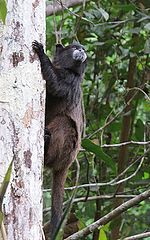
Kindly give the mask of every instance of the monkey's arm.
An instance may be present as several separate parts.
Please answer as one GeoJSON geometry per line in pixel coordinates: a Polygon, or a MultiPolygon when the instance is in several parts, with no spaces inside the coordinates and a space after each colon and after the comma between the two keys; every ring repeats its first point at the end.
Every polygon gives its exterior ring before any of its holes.
{"type": "Polygon", "coordinates": [[[33,49],[37,54],[40,60],[41,66],[41,70],[44,80],[46,80],[47,84],[47,88],[48,92],[55,96],[62,97],[64,97],[67,93],[67,91],[68,87],[64,88],[64,82],[62,86],[62,83],[61,78],[59,74],[57,69],[54,67],[52,63],[48,57],[44,52],[43,46],[42,44],[37,42],[38,41],[34,41],[32,44],[33,49]]]}

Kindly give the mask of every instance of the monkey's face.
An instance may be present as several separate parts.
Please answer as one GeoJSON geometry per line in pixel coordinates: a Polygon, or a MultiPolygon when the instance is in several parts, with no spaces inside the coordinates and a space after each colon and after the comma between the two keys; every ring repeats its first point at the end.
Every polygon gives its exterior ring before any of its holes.
{"type": "Polygon", "coordinates": [[[80,44],[78,43],[74,43],[72,44],[71,44],[66,47],[62,46],[64,45],[58,44],[56,46],[56,52],[53,63],[54,63],[55,66],[57,66],[57,68],[62,68],[69,69],[76,73],[80,74],[83,73],[85,68],[86,64],[87,55],[86,55],[84,47],[80,44]]]}
{"type": "Polygon", "coordinates": [[[83,63],[83,61],[84,63],[87,58],[87,54],[86,56],[85,49],[84,50],[83,46],[77,46],[75,45],[72,47],[73,51],[72,56],[75,61],[79,61],[83,63]]]}
{"type": "Polygon", "coordinates": [[[64,47],[60,44],[57,44],[56,47],[56,51],[57,57],[58,55],[60,59],[72,61],[72,60],[75,61],[83,63],[87,59],[87,55],[86,55],[84,47],[80,44],[78,43],[74,43],[76,44],[71,44],[66,47],[64,47]]]}

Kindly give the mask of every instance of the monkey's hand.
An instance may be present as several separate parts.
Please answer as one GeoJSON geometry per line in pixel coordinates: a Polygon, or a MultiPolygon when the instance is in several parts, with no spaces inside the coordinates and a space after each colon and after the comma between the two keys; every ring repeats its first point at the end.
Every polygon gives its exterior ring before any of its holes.
{"type": "Polygon", "coordinates": [[[44,50],[43,45],[35,40],[35,41],[32,42],[32,46],[33,50],[37,53],[38,56],[42,56],[44,54],[44,50]]]}

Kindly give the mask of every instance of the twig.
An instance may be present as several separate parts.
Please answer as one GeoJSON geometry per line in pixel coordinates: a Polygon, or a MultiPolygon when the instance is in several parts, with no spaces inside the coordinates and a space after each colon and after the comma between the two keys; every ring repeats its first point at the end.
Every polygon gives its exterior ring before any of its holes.
{"type": "Polygon", "coordinates": [[[133,162],[123,171],[113,180],[112,184],[113,186],[113,182],[117,181],[118,178],[119,180],[121,176],[122,177],[131,167],[145,156],[146,156],[146,154],[150,151],[150,147],[147,151],[145,151],[143,155],[138,158],[133,162]]]}
{"type": "MultiPolygon", "coordinates": [[[[92,24],[93,25],[95,25],[93,22],[88,19],[84,17],[82,17],[79,15],[73,12],[68,8],[64,5],[63,4],[64,9],[66,9],[70,14],[75,16],[81,19],[82,20],[83,20],[92,24]]],[[[58,1],[57,0],[57,2],[58,2],[58,1]]]]}
{"type": "Polygon", "coordinates": [[[134,240],[141,239],[142,237],[142,239],[146,237],[149,237],[150,236],[150,232],[146,232],[144,233],[143,233],[131,236],[123,239],[124,240],[134,240]]]}
{"type": "MultiPolygon", "coordinates": [[[[83,2],[83,0],[68,0],[64,2],[62,6],[58,0],[57,3],[55,10],[54,9],[55,13],[62,11],[65,7],[65,9],[71,7],[82,4],[83,2]]],[[[46,16],[54,15],[53,14],[53,6],[54,5],[51,4],[47,5],[46,10],[46,16]]],[[[85,0],[88,1],[90,0],[85,0]]]]}
{"type": "Polygon", "coordinates": [[[0,237],[2,234],[2,240],[7,240],[6,227],[5,229],[4,222],[2,220],[1,226],[1,230],[0,233],[1,231],[0,237]]]}
{"type": "MultiPolygon", "coordinates": [[[[115,185],[116,183],[116,185],[120,183],[116,182],[119,178],[123,176],[133,165],[139,161],[145,156],[146,156],[147,153],[150,152],[150,147],[143,155],[138,158],[133,162],[122,172],[115,178],[112,180],[108,182],[100,183],[93,183],[85,184],[77,186],[73,186],[69,188],[66,189],[72,190],[76,188],[78,188],[76,189],[91,187],[89,188],[95,187],[93,188],[97,187],[106,186],[115,185]]],[[[45,189],[47,190],[42,190],[47,192],[50,191],[51,191],[51,189],[45,189]]],[[[126,180],[125,178],[125,180],[123,179],[125,182],[126,180]]],[[[136,172],[132,173],[135,174],[135,173],[136,172]]]]}
{"type": "MultiPolygon", "coordinates": [[[[125,199],[123,198],[128,198],[130,199],[135,197],[136,195],[131,194],[133,195],[118,195],[120,194],[114,195],[114,194],[112,195],[104,195],[96,196],[88,197],[86,201],[91,201],[99,199],[103,199],[107,200],[108,198],[108,200],[116,198],[121,198],[125,199]]],[[[84,202],[85,202],[85,197],[80,197],[82,198],[75,198],[73,201],[73,203],[84,202]]],[[[64,204],[66,204],[65,202],[64,204]]]]}
{"type": "Polygon", "coordinates": [[[59,32],[59,43],[63,43],[61,42],[62,36],[62,31],[64,19],[64,15],[63,4],[61,0],[60,1],[60,3],[62,7],[62,11],[60,23],[59,32]]]}
{"type": "Polygon", "coordinates": [[[129,180],[130,179],[135,176],[140,169],[143,163],[144,159],[144,158],[143,156],[139,164],[139,165],[135,171],[134,173],[133,173],[129,176],[125,178],[111,184],[112,185],[117,185],[124,182],[129,180]]]}
{"type": "Polygon", "coordinates": [[[146,92],[142,90],[142,89],[137,87],[133,87],[133,88],[128,89],[128,91],[135,90],[141,91],[150,102],[150,98],[146,93],[146,92]]]}
{"type": "Polygon", "coordinates": [[[150,144],[150,141],[142,142],[132,141],[132,140],[128,142],[126,142],[115,144],[107,144],[109,145],[105,144],[104,144],[100,146],[104,148],[111,147],[118,147],[128,145],[134,144],[137,145],[146,145],[150,144]]]}
{"type": "Polygon", "coordinates": [[[132,98],[126,103],[122,110],[119,111],[114,117],[104,124],[101,128],[97,129],[94,133],[90,134],[87,138],[90,138],[96,134],[102,131],[104,130],[102,129],[104,129],[108,126],[115,120],[116,120],[118,116],[122,113],[123,113],[123,112],[128,104],[130,104],[130,103],[136,95],[138,93],[134,94],[132,98]]]}
{"type": "MultiPolygon", "coordinates": [[[[114,195],[114,194],[112,195],[104,195],[96,196],[88,197],[86,200],[87,201],[94,201],[98,199],[102,199],[109,200],[117,198],[121,198],[126,199],[124,198],[129,199],[133,198],[138,195],[132,195],[134,194],[130,195],[120,194],[114,195]]],[[[85,202],[85,198],[86,197],[82,197],[78,198],[75,198],[73,201],[73,203],[84,202],[85,202]]],[[[50,212],[51,208],[49,207],[44,209],[43,208],[43,213],[45,213],[50,212]]],[[[64,207],[67,203],[68,205],[68,199],[67,201],[63,203],[63,205],[64,207]]]]}
{"type": "MultiPolygon", "coordinates": [[[[114,110],[115,109],[112,109],[106,118],[104,124],[105,126],[107,123],[107,122],[109,119],[111,115],[114,110]]],[[[103,145],[103,137],[104,129],[102,129],[101,136],[101,145],[103,145]]]]}
{"type": "Polygon", "coordinates": [[[145,200],[150,197],[150,190],[148,190],[142,193],[130,200],[129,200],[122,204],[118,207],[95,222],[91,224],[85,228],[74,234],[66,238],[65,240],[71,240],[82,239],[86,236],[93,232],[94,230],[98,228],[101,229],[102,227],[113,219],[120,215],[122,213],[126,211],[130,208],[138,204],[142,201],[145,200]]]}
{"type": "MultiPolygon", "coordinates": [[[[94,132],[88,136],[86,137],[89,138],[90,138],[100,132],[104,130],[102,129],[104,129],[108,126],[115,120],[116,120],[118,116],[122,113],[123,113],[123,112],[126,108],[131,102],[137,94],[139,90],[140,89],[141,91],[141,88],[136,88],[138,89],[134,89],[137,90],[125,105],[122,109],[123,110],[121,110],[111,119],[107,122],[101,127],[94,132]]],[[[130,91],[131,87],[130,89],[127,90],[130,91]]]]}
{"type": "Polygon", "coordinates": [[[57,28],[56,17],[55,12],[56,2],[57,1],[53,0],[53,18],[54,28],[56,40],[56,44],[60,43],[59,42],[59,38],[57,28]]]}

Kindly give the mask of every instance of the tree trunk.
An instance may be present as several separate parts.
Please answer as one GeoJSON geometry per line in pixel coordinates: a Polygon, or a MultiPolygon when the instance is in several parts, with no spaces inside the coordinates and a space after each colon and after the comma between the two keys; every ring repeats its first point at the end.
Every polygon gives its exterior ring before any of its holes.
{"type": "Polygon", "coordinates": [[[13,159],[13,168],[11,180],[3,203],[4,221],[8,240],[42,240],[42,174],[43,152],[43,147],[44,143],[43,139],[45,100],[45,83],[41,75],[38,59],[32,50],[32,41],[35,39],[43,43],[45,34],[45,1],[28,0],[24,1],[7,0],[7,13],[6,24],[0,32],[0,48],[1,52],[0,61],[0,182],[2,181],[11,160],[13,159]]]}
{"type": "MultiPolygon", "coordinates": [[[[130,99],[132,98],[132,94],[130,90],[127,94],[125,101],[127,105],[125,109],[123,118],[122,123],[122,128],[120,138],[120,142],[125,142],[130,141],[131,130],[131,126],[132,118],[133,118],[132,113],[133,104],[131,101],[129,104],[130,99]]],[[[135,83],[135,74],[136,72],[137,56],[130,58],[129,65],[128,78],[126,86],[126,89],[129,89],[134,87],[135,83]]],[[[118,175],[122,173],[125,168],[127,164],[128,154],[128,147],[127,145],[125,146],[120,147],[118,159],[118,175]]],[[[114,227],[112,231],[112,239],[115,240],[119,239],[120,235],[120,231],[122,220],[122,216],[120,215],[119,217],[114,220],[114,227]]],[[[124,192],[124,183],[122,183],[117,186],[116,193],[114,194],[123,194],[124,192]]],[[[119,198],[115,200],[114,205],[115,208],[119,206],[123,203],[123,199],[119,198]]]]}

